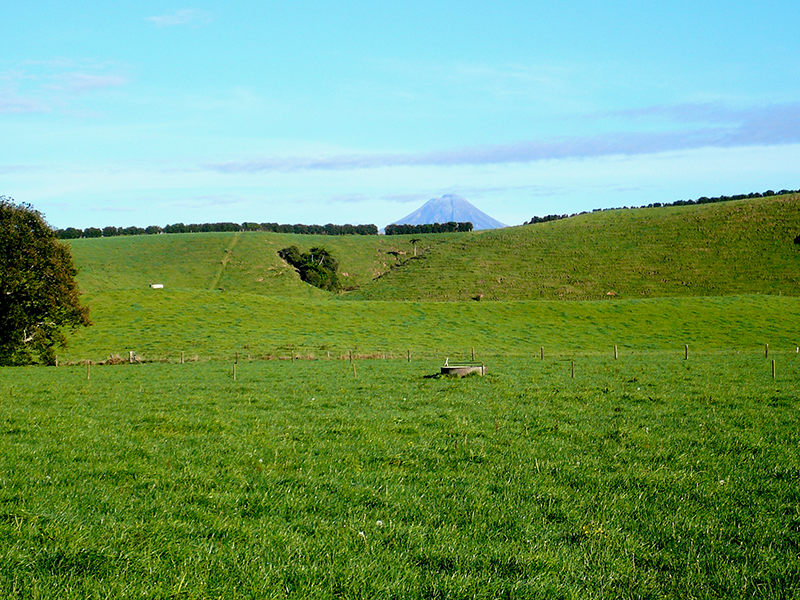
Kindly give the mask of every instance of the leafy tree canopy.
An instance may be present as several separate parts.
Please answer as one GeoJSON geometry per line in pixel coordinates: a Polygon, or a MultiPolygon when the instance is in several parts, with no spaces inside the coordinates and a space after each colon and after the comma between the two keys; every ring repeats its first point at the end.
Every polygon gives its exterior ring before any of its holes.
{"type": "Polygon", "coordinates": [[[68,247],[57,240],[53,231],[40,213],[27,204],[17,204],[10,198],[0,195],[0,365],[25,364],[38,361],[48,364],[55,363],[55,347],[67,345],[63,329],[89,325],[88,309],[81,305],[75,277],[77,273],[68,247]]]}
{"type": "Polygon", "coordinates": [[[385,235],[419,234],[434,233],[465,232],[473,231],[473,224],[470,222],[452,222],[415,225],[407,224],[392,224],[385,226],[385,235]]]}
{"type": "Polygon", "coordinates": [[[327,249],[323,247],[313,247],[306,253],[301,253],[295,245],[278,251],[278,255],[297,270],[302,280],[321,289],[332,291],[336,291],[340,288],[340,284],[337,273],[339,264],[327,249]]]}

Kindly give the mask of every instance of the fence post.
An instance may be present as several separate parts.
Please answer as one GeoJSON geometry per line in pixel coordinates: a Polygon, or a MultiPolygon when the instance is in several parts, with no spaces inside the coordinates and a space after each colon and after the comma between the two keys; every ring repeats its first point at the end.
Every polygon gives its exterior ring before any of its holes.
{"type": "Polygon", "coordinates": [[[617,360],[618,358],[618,348],[616,344],[614,346],[614,359],[617,360]]]}
{"type": "Polygon", "coordinates": [[[688,360],[689,352],[689,345],[687,344],[685,344],[685,360],[688,360]]]}

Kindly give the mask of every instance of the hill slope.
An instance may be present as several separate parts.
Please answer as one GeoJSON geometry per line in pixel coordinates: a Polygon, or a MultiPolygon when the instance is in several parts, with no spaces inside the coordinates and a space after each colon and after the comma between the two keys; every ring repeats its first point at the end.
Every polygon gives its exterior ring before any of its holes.
{"type": "Polygon", "coordinates": [[[58,353],[63,361],[106,359],[111,354],[134,350],[150,359],[197,354],[203,359],[229,359],[235,350],[245,356],[309,354],[340,356],[357,347],[360,352],[445,356],[468,355],[470,345],[488,352],[530,354],[547,345],[548,352],[603,351],[616,342],[649,349],[684,347],[684,343],[715,349],[771,343],[790,347],[793,355],[797,343],[798,299],[778,296],[800,296],[800,247],[792,242],[800,231],[800,199],[796,195],[713,205],[600,212],[555,222],[493,231],[418,236],[420,255],[414,259],[411,236],[358,236],[336,237],[257,233],[188,234],[75,240],[71,242],[81,285],[95,325],[72,336],[69,350],[58,353]],[[294,244],[305,250],[322,243],[338,258],[352,291],[336,295],[308,286],[277,255],[278,249],[294,244]],[[482,293],[485,299],[536,301],[438,303],[407,300],[464,300],[482,293]],[[617,293],[612,302],[562,302],[558,299],[609,299],[608,290],[617,293]],[[152,282],[166,284],[163,290],[148,289],[152,282]]]}
{"type": "Polygon", "coordinates": [[[800,294],[800,247],[792,242],[800,232],[800,195],[787,195],[714,204],[595,212],[548,223],[481,232],[428,236],[419,244],[420,254],[348,296],[353,299],[410,299],[454,301],[478,298],[497,300],[561,299],[592,300],[616,296],[629,298],[747,294],[800,294]]]}
{"type": "Polygon", "coordinates": [[[144,289],[153,281],[174,289],[249,293],[272,297],[359,300],[421,300],[456,301],[480,298],[487,300],[593,299],[755,294],[800,295],[800,246],[792,242],[800,232],[800,195],[790,195],[715,204],[596,212],[548,223],[477,232],[412,236],[310,236],[254,232],[162,235],[73,240],[71,244],[82,289],[90,294],[107,290],[144,289]],[[325,245],[339,261],[347,292],[334,296],[301,282],[296,272],[277,256],[277,251],[295,243],[303,252],[315,245],[325,245]],[[412,237],[419,238],[417,258],[413,256],[412,237]]]}
{"type": "Polygon", "coordinates": [[[222,290],[234,293],[244,292],[277,297],[306,297],[329,298],[330,294],[303,283],[295,271],[277,255],[280,249],[294,245],[305,251],[317,245],[326,246],[339,261],[343,284],[347,288],[355,288],[366,284],[386,272],[414,248],[402,236],[328,236],[243,232],[239,233],[206,233],[129,236],[69,240],[75,262],[79,270],[79,283],[84,292],[91,293],[113,290],[146,289],[150,283],[163,283],[167,289],[194,290],[222,290]]]}

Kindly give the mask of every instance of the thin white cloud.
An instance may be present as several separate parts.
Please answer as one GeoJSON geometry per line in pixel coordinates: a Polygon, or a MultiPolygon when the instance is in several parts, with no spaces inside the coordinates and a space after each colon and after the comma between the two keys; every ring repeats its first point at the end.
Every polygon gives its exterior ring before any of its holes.
{"type": "Polygon", "coordinates": [[[25,165],[0,165],[0,174],[11,174],[32,172],[45,169],[46,168],[41,166],[25,165]]]}
{"type": "Polygon", "coordinates": [[[127,83],[127,79],[123,77],[115,75],[95,75],[77,72],[72,72],[59,75],[53,80],[56,82],[43,86],[49,89],[61,91],[68,91],[74,93],[82,93],[94,90],[115,87],[121,87],[127,83]]]}
{"type": "Polygon", "coordinates": [[[344,194],[339,194],[333,195],[329,197],[330,201],[338,203],[362,203],[370,201],[372,199],[369,195],[362,193],[346,193],[344,194]]]}
{"type": "Polygon", "coordinates": [[[75,61],[67,59],[58,59],[50,61],[23,61],[4,71],[0,71],[0,114],[48,113],[67,110],[72,100],[68,97],[102,90],[122,87],[128,83],[128,78],[121,75],[105,72],[110,67],[116,66],[109,63],[99,63],[95,61],[75,61]],[[71,71],[63,71],[64,67],[72,67],[71,71]]]}
{"type": "Polygon", "coordinates": [[[0,114],[13,114],[36,113],[51,112],[50,108],[38,101],[33,99],[20,96],[12,92],[0,92],[0,114]]]}
{"type": "Polygon", "coordinates": [[[453,184],[449,186],[440,187],[437,191],[432,192],[431,190],[408,193],[384,194],[378,198],[388,203],[404,204],[425,202],[446,193],[455,193],[464,197],[479,198],[512,192],[523,192],[534,194],[538,197],[554,195],[565,191],[561,188],[533,184],[515,185],[501,185],[485,186],[453,184]]]}
{"type": "Polygon", "coordinates": [[[729,107],[720,102],[703,102],[701,103],[686,103],[670,105],[659,105],[639,108],[600,112],[587,115],[589,119],[612,117],[637,121],[646,120],[659,120],[676,123],[704,123],[727,124],[736,123],[746,120],[751,116],[768,109],[763,108],[735,109],[729,107]]]}
{"type": "Polygon", "coordinates": [[[172,13],[163,15],[147,17],[146,20],[152,23],[157,27],[165,27],[192,24],[205,24],[211,22],[211,13],[198,9],[187,8],[173,11],[172,13]]]}
{"type": "Polygon", "coordinates": [[[205,194],[188,197],[184,199],[171,202],[171,206],[179,208],[186,208],[195,209],[213,207],[237,205],[243,203],[243,198],[229,194],[205,194]]]}
{"type": "MultiPolygon", "coordinates": [[[[289,172],[308,170],[330,171],[410,166],[444,166],[500,164],[571,158],[583,158],[616,155],[640,155],[708,147],[725,148],[758,145],[776,145],[800,143],[800,103],[787,104],[736,110],[720,110],[716,122],[709,126],[654,132],[631,131],[527,141],[516,143],[485,145],[415,153],[393,153],[351,154],[317,157],[300,156],[224,162],[202,165],[206,169],[223,173],[289,172]]],[[[683,115],[684,120],[710,122],[709,107],[675,106],[629,111],[628,116],[655,114],[683,115]]]]}
{"type": "Polygon", "coordinates": [[[427,201],[430,194],[429,192],[417,192],[415,193],[408,193],[386,194],[382,195],[379,199],[392,203],[406,204],[414,202],[427,201]]]}

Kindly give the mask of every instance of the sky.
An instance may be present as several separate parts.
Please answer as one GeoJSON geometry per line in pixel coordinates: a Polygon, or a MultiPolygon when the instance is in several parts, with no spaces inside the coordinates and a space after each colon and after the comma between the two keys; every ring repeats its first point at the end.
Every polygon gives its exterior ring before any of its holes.
{"type": "Polygon", "coordinates": [[[285,2],[186,1],[48,2],[6,2],[0,23],[0,194],[34,206],[54,228],[163,225],[181,222],[373,223],[382,228],[444,193],[458,194],[494,218],[513,226],[539,216],[751,192],[800,188],[800,4],[796,1],[523,1],[285,2]]]}

